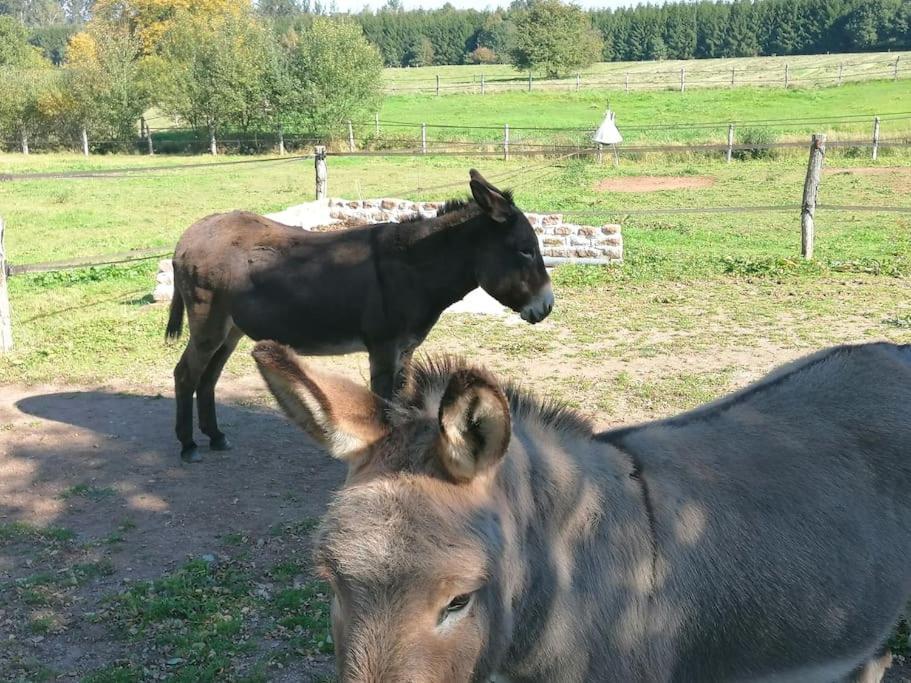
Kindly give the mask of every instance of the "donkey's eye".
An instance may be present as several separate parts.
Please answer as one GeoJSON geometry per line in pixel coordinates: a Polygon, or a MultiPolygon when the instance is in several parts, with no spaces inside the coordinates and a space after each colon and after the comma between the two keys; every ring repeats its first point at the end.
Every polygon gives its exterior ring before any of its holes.
{"type": "Polygon", "coordinates": [[[534,256],[534,254],[533,250],[529,249],[524,249],[519,252],[522,257],[529,260],[533,260],[534,256]]]}
{"type": "Polygon", "coordinates": [[[469,593],[459,595],[452,599],[446,607],[444,611],[448,614],[458,612],[464,609],[471,601],[471,594],[469,593]]]}

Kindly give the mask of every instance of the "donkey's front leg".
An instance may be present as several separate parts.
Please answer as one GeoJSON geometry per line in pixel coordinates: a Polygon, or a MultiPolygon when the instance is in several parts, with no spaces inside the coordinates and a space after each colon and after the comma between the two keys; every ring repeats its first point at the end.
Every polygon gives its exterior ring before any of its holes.
{"type": "Polygon", "coordinates": [[[399,353],[397,345],[391,343],[378,345],[368,349],[369,354],[370,376],[371,390],[384,399],[390,400],[394,395],[396,376],[398,371],[399,353]]]}
{"type": "Polygon", "coordinates": [[[414,345],[405,350],[400,352],[398,359],[396,373],[394,379],[393,388],[394,394],[398,394],[404,390],[411,376],[409,368],[413,354],[417,345],[414,345]]]}
{"type": "Polygon", "coordinates": [[[410,344],[404,348],[399,343],[389,343],[370,348],[369,353],[371,384],[372,391],[385,399],[390,400],[402,389],[407,379],[407,367],[411,360],[416,344],[410,344]]]}

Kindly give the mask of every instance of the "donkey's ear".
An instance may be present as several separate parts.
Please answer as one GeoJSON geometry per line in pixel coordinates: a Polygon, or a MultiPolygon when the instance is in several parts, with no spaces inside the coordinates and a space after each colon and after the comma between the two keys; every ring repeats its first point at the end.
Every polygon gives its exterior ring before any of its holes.
{"type": "Polygon", "coordinates": [[[473,197],[484,213],[490,216],[494,221],[502,223],[508,219],[513,210],[512,203],[502,192],[488,183],[476,169],[470,169],[470,187],[473,197]]]}
{"type": "Polygon", "coordinates": [[[323,446],[335,457],[343,460],[363,450],[381,438],[388,431],[382,418],[386,402],[365,388],[341,376],[317,372],[301,364],[288,347],[272,341],[261,341],[254,347],[253,356],[262,375],[280,406],[293,421],[323,446]]]}
{"type": "Polygon", "coordinates": [[[452,375],[441,400],[439,410],[440,437],[439,456],[444,469],[457,481],[466,482],[497,465],[507,450],[511,433],[511,421],[508,401],[504,393],[494,381],[482,373],[471,370],[461,370],[452,375]]]}

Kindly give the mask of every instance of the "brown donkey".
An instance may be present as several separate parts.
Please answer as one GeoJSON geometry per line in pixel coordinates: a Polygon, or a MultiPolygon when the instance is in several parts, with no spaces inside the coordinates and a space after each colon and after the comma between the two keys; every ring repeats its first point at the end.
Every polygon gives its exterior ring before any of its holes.
{"type": "Polygon", "coordinates": [[[322,374],[300,365],[286,347],[262,341],[253,354],[277,401],[295,421],[349,467],[347,482],[331,503],[317,538],[316,561],[333,590],[332,623],[340,681],[373,683],[486,681],[566,682],[879,681],[890,659],[880,649],[911,593],[911,346],[876,344],[831,349],[789,365],[739,393],[673,419],[597,434],[577,415],[500,385],[486,372],[449,361],[414,365],[414,379],[394,405],[342,378],[322,374]]]}
{"type": "Polygon", "coordinates": [[[216,421],[214,390],[223,367],[242,336],[280,341],[309,356],[368,351],[372,390],[389,399],[402,381],[402,369],[446,308],[479,286],[531,324],[543,320],[552,310],[554,298],[535,232],[508,192],[499,191],[471,169],[470,188],[475,202],[448,202],[436,218],[420,218],[400,224],[384,224],[332,233],[314,233],[290,227],[251,213],[237,212],[208,216],[190,227],[179,240],[174,255],[174,291],[166,337],[179,337],[185,308],[191,336],[175,371],[176,431],[186,462],[200,459],[193,435],[193,396],[196,392],[200,430],[209,437],[213,451],[230,448],[216,421]]]}

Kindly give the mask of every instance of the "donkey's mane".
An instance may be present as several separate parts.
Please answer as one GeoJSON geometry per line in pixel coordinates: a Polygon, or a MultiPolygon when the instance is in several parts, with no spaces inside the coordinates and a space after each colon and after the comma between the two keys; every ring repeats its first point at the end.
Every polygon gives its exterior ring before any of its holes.
{"type": "Polygon", "coordinates": [[[591,422],[578,412],[554,399],[538,397],[512,382],[500,383],[486,370],[469,362],[462,357],[451,355],[421,356],[411,363],[406,387],[395,399],[396,407],[405,413],[434,411],[438,408],[435,403],[439,401],[453,374],[462,370],[470,370],[486,376],[503,388],[508,400],[513,420],[517,422],[532,420],[544,426],[560,432],[579,433],[589,437],[593,431],[591,422]]]}
{"type": "MultiPolygon", "coordinates": [[[[436,217],[441,217],[467,208],[475,204],[473,200],[468,198],[454,198],[446,201],[443,205],[437,212],[436,217]]],[[[417,222],[425,219],[424,215],[419,211],[401,221],[403,223],[417,222]]],[[[500,191],[504,198],[506,198],[510,205],[514,205],[514,195],[511,189],[500,191]]]]}

